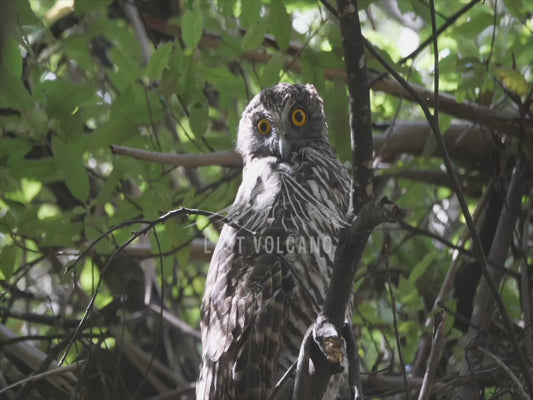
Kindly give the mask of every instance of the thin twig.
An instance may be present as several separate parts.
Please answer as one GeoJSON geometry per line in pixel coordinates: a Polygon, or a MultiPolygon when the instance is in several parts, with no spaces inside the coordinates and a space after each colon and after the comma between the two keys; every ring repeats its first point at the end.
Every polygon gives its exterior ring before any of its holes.
{"type": "Polygon", "coordinates": [[[72,372],[78,370],[84,363],[83,359],[70,365],[56,368],[37,374],[30,376],[14,383],[10,385],[0,389],[0,394],[17,387],[30,382],[35,382],[47,378],[54,376],[61,375],[72,372]]]}
{"type": "Polygon", "coordinates": [[[521,277],[520,281],[521,289],[521,295],[522,309],[524,321],[524,334],[523,336],[526,350],[527,358],[530,363],[533,362],[533,329],[531,316],[531,287],[529,282],[528,251],[528,241],[530,237],[530,224],[533,206],[533,192],[530,186],[529,193],[530,202],[526,214],[525,212],[523,227],[521,245],[522,249],[521,260],[521,277]]]}
{"type": "Polygon", "coordinates": [[[405,393],[407,400],[411,399],[410,398],[409,393],[409,389],[406,371],[406,367],[404,362],[403,355],[401,348],[401,344],[398,327],[397,318],[396,299],[393,291],[391,278],[390,277],[390,273],[388,253],[388,243],[386,249],[385,265],[387,274],[387,285],[389,289],[389,293],[391,302],[391,306],[393,317],[393,323],[398,354],[400,362],[402,377],[403,377],[405,393]]]}
{"type": "Polygon", "coordinates": [[[435,314],[435,326],[431,350],[423,382],[418,400],[425,400],[429,399],[432,389],[434,380],[443,347],[445,343],[445,327],[446,315],[443,311],[435,314]]]}
{"type": "Polygon", "coordinates": [[[140,236],[145,234],[150,230],[157,225],[165,222],[171,218],[180,215],[200,215],[213,217],[240,231],[255,237],[257,233],[241,226],[230,219],[219,214],[203,210],[180,207],[179,209],[173,210],[154,220],[133,220],[122,223],[112,228],[97,238],[88,248],[84,250],[76,260],[69,266],[67,270],[74,268],[81,259],[102,239],[114,231],[122,227],[138,223],[146,224],[146,226],[136,232],[123,244],[112,253],[102,268],[92,296],[78,325],[71,335],[68,338],[68,344],[59,362],[60,366],[64,361],[70,350],[75,340],[87,322],[88,316],[92,310],[100,287],[103,281],[103,276],[110,267],[112,262],[121,251],[140,236]]]}
{"type": "Polygon", "coordinates": [[[120,1],[119,3],[122,9],[132,26],[139,43],[143,57],[143,64],[147,65],[151,57],[153,50],[151,43],[144,25],[138,10],[137,5],[128,1],[120,1]]]}
{"type": "Polygon", "coordinates": [[[506,374],[510,377],[514,384],[517,389],[521,399],[525,400],[529,400],[530,398],[523,388],[522,384],[518,378],[508,366],[501,360],[493,354],[487,350],[481,347],[477,346],[475,349],[479,351],[490,358],[500,367],[504,370],[506,374]]]}
{"type": "Polygon", "coordinates": [[[419,54],[422,50],[433,42],[435,37],[437,37],[456,22],[458,18],[465,14],[469,10],[477,3],[481,0],[472,0],[459,10],[448,18],[446,20],[439,28],[434,31],[430,37],[421,42],[419,46],[409,54],[398,61],[399,64],[403,64],[406,61],[415,57],[419,54]]]}
{"type": "Polygon", "coordinates": [[[285,382],[286,382],[296,369],[298,360],[295,360],[279,380],[276,384],[273,390],[269,400],[271,399],[275,399],[277,394],[282,387],[285,382]]]}

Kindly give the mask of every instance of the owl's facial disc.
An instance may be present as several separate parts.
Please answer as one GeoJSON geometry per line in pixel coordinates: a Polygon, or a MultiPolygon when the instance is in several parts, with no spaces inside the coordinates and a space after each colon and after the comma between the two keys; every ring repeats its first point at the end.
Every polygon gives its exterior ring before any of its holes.
{"type": "Polygon", "coordinates": [[[318,142],[328,144],[327,127],[324,116],[323,103],[316,90],[312,85],[304,85],[280,83],[262,91],[252,99],[244,111],[239,126],[236,150],[242,155],[245,162],[251,158],[273,156],[287,163],[297,153],[309,146],[314,146],[318,142]]]}

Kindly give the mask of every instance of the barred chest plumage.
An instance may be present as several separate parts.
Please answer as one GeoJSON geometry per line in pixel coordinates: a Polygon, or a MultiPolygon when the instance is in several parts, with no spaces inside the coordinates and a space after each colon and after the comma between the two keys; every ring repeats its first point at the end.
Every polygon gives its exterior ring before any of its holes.
{"type": "MultiPolygon", "coordinates": [[[[302,339],[307,329],[313,322],[321,309],[329,282],[333,265],[339,230],[345,225],[345,215],[348,205],[349,181],[345,170],[328,149],[316,149],[306,148],[294,156],[290,163],[280,163],[278,159],[270,160],[266,158],[249,162],[244,174],[254,186],[254,190],[249,191],[252,195],[244,202],[236,203],[230,216],[243,226],[258,233],[257,237],[251,238],[243,251],[259,253],[274,253],[285,261],[284,273],[295,283],[289,302],[287,318],[282,336],[278,367],[275,376],[275,381],[279,380],[296,359],[302,339]],[[260,187],[270,188],[266,191],[260,191],[260,187]],[[251,173],[250,169],[257,173],[251,173]]],[[[283,390],[278,398],[287,398],[283,390]]],[[[286,387],[291,387],[293,382],[287,382],[286,387]]]]}

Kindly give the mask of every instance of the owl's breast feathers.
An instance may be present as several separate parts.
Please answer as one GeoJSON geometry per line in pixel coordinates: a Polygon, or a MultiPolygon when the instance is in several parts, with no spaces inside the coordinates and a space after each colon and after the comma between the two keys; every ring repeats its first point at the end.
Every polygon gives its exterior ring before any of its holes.
{"type": "Polygon", "coordinates": [[[253,236],[226,225],[223,229],[210,265],[202,309],[202,328],[203,360],[197,391],[198,399],[269,399],[273,387],[282,372],[296,356],[303,334],[318,312],[324,295],[332,264],[336,235],[343,225],[348,201],[348,179],[346,173],[328,148],[324,150],[307,148],[294,156],[288,164],[273,157],[266,157],[248,160],[245,164],[243,180],[228,217],[239,225],[257,233],[253,236]],[[313,239],[319,242],[328,239],[333,248],[326,249],[323,242],[311,248],[310,243],[313,239]],[[289,252],[288,237],[300,242],[289,252]],[[307,286],[303,292],[301,285],[307,286]]]}

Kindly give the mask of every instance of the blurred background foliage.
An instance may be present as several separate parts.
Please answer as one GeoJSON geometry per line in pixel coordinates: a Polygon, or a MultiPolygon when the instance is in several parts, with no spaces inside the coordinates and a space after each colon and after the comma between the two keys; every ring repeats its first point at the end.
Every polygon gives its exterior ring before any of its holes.
{"type": "MultiPolygon", "coordinates": [[[[226,163],[218,155],[233,148],[240,114],[253,94],[279,81],[313,83],[324,98],[331,140],[341,161],[350,166],[349,111],[338,22],[322,2],[269,0],[129,0],[3,0],[0,5],[0,284],[0,398],[49,399],[192,398],[199,361],[199,307],[210,256],[221,226],[205,216],[181,214],[153,227],[115,254],[145,223],[181,206],[219,212],[231,204],[241,179],[238,158],[226,163]],[[214,154],[214,158],[201,166],[179,166],[136,159],[110,150],[111,145],[164,153],[198,155],[214,154]],[[23,381],[26,377],[60,366],[54,375],[23,381]]],[[[390,80],[377,60],[369,56],[372,116],[375,129],[376,190],[410,211],[404,224],[380,227],[369,242],[355,287],[357,304],[354,319],[367,397],[384,398],[405,392],[400,372],[406,371],[415,384],[425,369],[424,341],[432,336],[432,315],[443,306],[446,311],[446,343],[437,375],[442,398],[452,398],[470,336],[466,334],[482,272],[471,252],[470,238],[437,149],[419,107],[390,80]]],[[[442,93],[440,123],[486,251],[490,251],[515,165],[523,167],[518,213],[500,267],[499,291],[531,363],[530,174],[533,135],[531,125],[533,3],[525,0],[436,1],[440,64],[439,80],[442,93]]],[[[426,0],[360,0],[359,6],[364,35],[396,71],[423,93],[431,93],[435,76],[431,43],[430,9],[426,0]]],[[[482,377],[481,392],[492,398],[515,398],[516,386],[492,365],[482,377]]],[[[499,356],[520,376],[513,354],[502,351],[501,341],[499,356]]]]}

